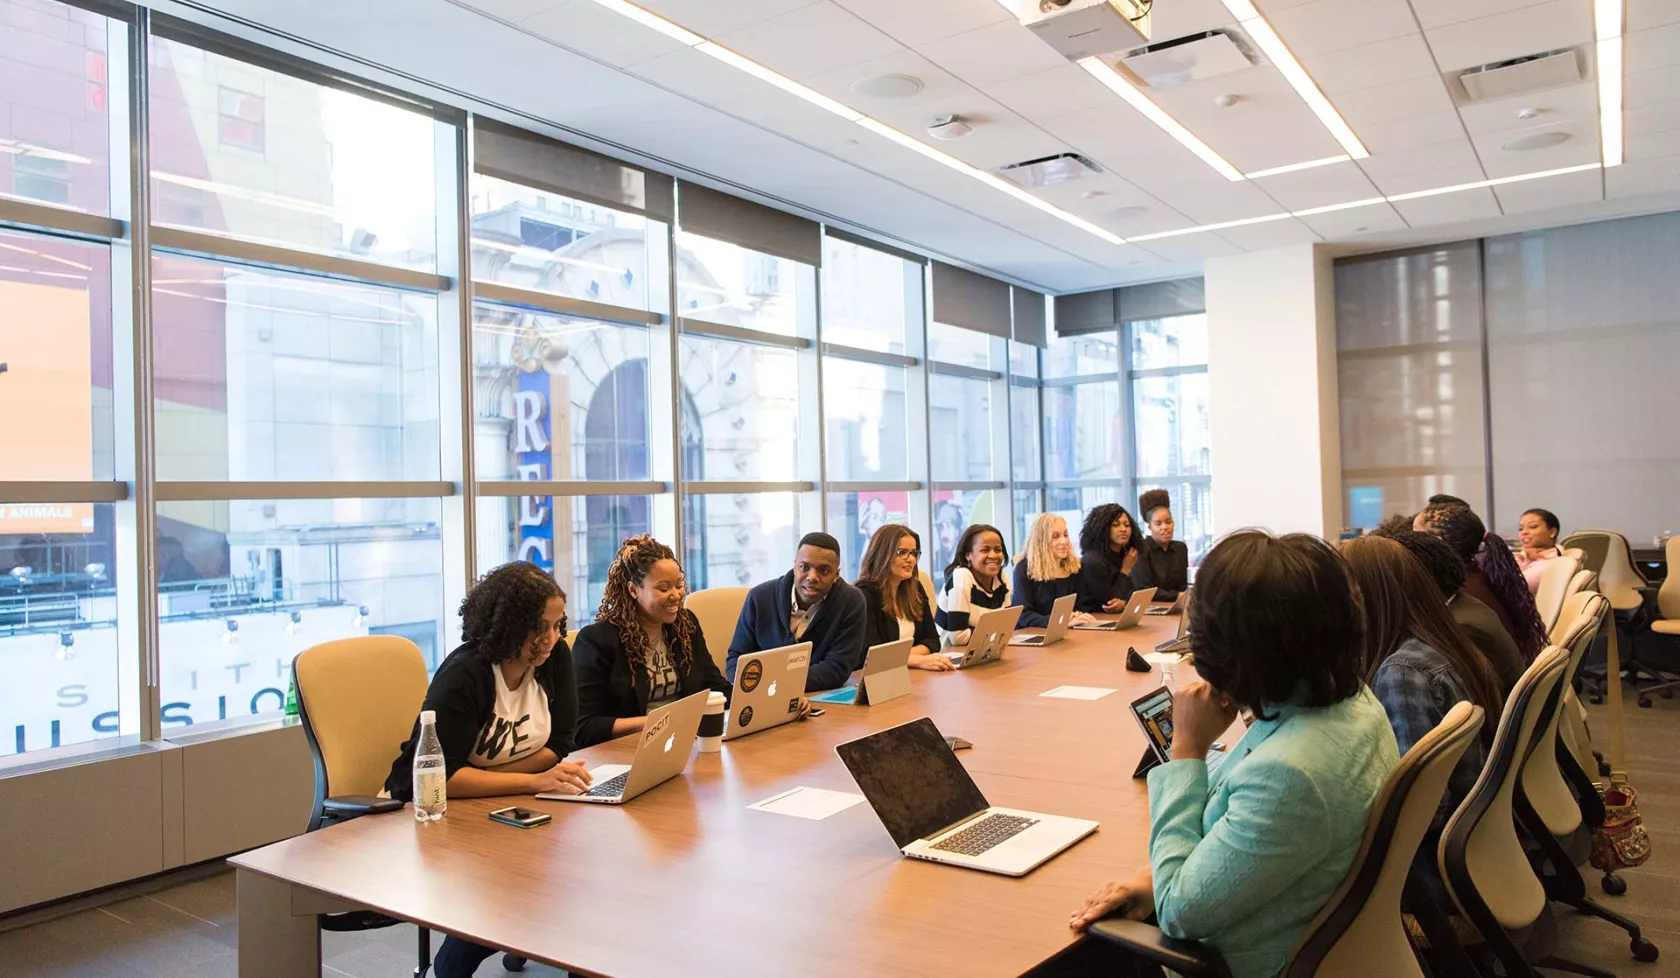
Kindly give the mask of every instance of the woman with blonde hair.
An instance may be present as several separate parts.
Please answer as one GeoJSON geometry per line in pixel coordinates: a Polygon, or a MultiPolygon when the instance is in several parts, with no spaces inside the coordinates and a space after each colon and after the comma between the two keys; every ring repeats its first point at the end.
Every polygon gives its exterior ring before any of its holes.
{"type": "MultiPolygon", "coordinates": [[[[1081,560],[1075,552],[1066,522],[1061,516],[1046,512],[1038,516],[1029,529],[1021,559],[1015,565],[1012,594],[1023,609],[1019,622],[1019,627],[1046,627],[1049,623],[1049,615],[1056,600],[1067,595],[1078,595],[1081,590],[1081,560]]],[[[1090,614],[1076,611],[1071,623],[1077,625],[1095,621],[1090,614]]]]}
{"type": "Polygon", "coordinates": [[[857,585],[865,599],[865,647],[905,640],[913,641],[909,667],[932,671],[949,671],[955,668],[948,656],[939,654],[940,642],[931,601],[916,574],[921,554],[919,535],[904,525],[888,524],[875,531],[863,555],[857,585]]]}
{"type": "Polygon", "coordinates": [[[732,688],[713,661],[697,617],[683,606],[687,583],[673,550],[647,534],[626,539],[612,563],[595,622],[578,631],[572,650],[577,679],[578,703],[577,745],[588,746],[642,730],[649,709],[706,689],[727,693],[732,688]]]}

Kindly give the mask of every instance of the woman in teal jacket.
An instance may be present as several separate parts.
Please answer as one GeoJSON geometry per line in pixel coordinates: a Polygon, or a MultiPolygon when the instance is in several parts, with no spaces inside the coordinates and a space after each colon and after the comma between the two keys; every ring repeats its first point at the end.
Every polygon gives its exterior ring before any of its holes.
{"type": "MultiPolygon", "coordinates": [[[[1200,567],[1190,629],[1195,638],[1195,666],[1202,679],[1175,692],[1171,760],[1148,773],[1151,818],[1150,863],[1129,881],[1105,885],[1071,919],[1078,930],[1110,914],[1155,921],[1168,936],[1204,942],[1221,952],[1235,978],[1269,978],[1280,973],[1289,952],[1348,872],[1359,846],[1370,807],[1398,759],[1396,741],[1384,709],[1361,680],[1362,606],[1343,559],[1319,538],[1244,530],[1224,538],[1200,567]],[[1244,710],[1252,711],[1255,721],[1223,762],[1209,772],[1208,750],[1244,710]]],[[[1122,962],[1091,962],[1113,974],[1128,974],[1122,962]]],[[[1091,945],[1086,953],[1100,957],[1111,949],[1091,945]]]]}

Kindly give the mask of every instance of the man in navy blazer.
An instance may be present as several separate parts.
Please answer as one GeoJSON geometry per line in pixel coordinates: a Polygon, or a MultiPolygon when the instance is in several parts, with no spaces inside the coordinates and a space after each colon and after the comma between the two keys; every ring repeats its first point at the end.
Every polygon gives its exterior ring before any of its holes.
{"type": "Polygon", "coordinates": [[[841,579],[839,543],[829,534],[817,532],[805,535],[799,542],[793,569],[783,577],[760,584],[749,590],[727,653],[726,676],[733,684],[738,656],[805,642],[813,644],[805,691],[811,692],[838,688],[862,665],[865,654],[865,600],[860,590],[841,579]]]}

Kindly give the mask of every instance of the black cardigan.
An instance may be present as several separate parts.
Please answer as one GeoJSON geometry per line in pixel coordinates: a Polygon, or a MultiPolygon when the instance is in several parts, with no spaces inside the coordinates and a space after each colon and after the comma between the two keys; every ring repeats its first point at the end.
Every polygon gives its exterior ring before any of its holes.
{"type": "Polygon", "coordinates": [[[1182,541],[1174,540],[1164,549],[1152,538],[1146,537],[1140,544],[1139,558],[1131,573],[1131,579],[1135,588],[1156,587],[1155,601],[1175,601],[1179,593],[1188,587],[1188,548],[1182,541]]]}
{"type": "Polygon", "coordinates": [[[794,575],[791,570],[779,578],[764,582],[751,589],[741,610],[727,656],[725,674],[732,682],[740,655],[807,642],[813,645],[805,691],[812,692],[837,688],[845,684],[847,678],[864,664],[864,601],[857,588],[842,579],[836,580],[800,639],[794,639],[790,621],[794,575]]]}
{"type": "MultiPolygon", "coordinates": [[[[881,591],[873,582],[859,581],[856,586],[862,593],[865,603],[865,648],[898,640],[899,633],[897,618],[884,612],[881,591]]],[[[922,593],[923,613],[914,623],[913,647],[924,647],[931,652],[937,652],[942,646],[935,624],[932,603],[918,580],[916,587],[922,593]]]]}
{"type": "MultiPolygon", "coordinates": [[[[597,622],[583,628],[577,633],[572,654],[576,671],[579,712],[577,746],[582,748],[613,739],[612,728],[616,718],[646,716],[650,691],[649,676],[644,668],[632,676],[628,658],[623,648],[618,627],[609,623],[597,622]]],[[[727,694],[732,689],[711,657],[699,622],[692,612],[685,609],[681,612],[688,618],[692,643],[687,670],[682,668],[673,649],[671,655],[678,674],[678,697],[684,697],[708,689],[727,694]]]]}
{"type": "Polygon", "coordinates": [[[1132,595],[1135,588],[1129,575],[1121,569],[1124,553],[1117,553],[1105,547],[1099,550],[1087,550],[1082,555],[1081,571],[1082,585],[1080,598],[1076,603],[1076,609],[1094,614],[1103,612],[1103,605],[1108,601],[1116,598],[1127,601],[1132,595]]]}
{"type": "MultiPolygon", "coordinates": [[[[478,736],[494,714],[496,695],[495,668],[475,653],[470,642],[455,649],[438,669],[429,685],[422,709],[435,711],[437,731],[449,776],[468,764],[478,736]]],[[[573,749],[578,713],[577,689],[571,653],[564,641],[559,641],[548,659],[534,671],[533,678],[546,689],[550,718],[550,734],[546,745],[560,761],[573,749]]],[[[393,799],[408,801],[412,799],[413,746],[419,735],[418,716],[408,741],[402,744],[385,786],[393,799]]]]}
{"type": "Polygon", "coordinates": [[[1037,581],[1030,578],[1027,571],[1027,562],[1024,558],[1015,564],[1011,594],[1012,599],[1024,608],[1016,627],[1024,628],[1047,627],[1049,623],[1049,615],[1055,600],[1069,594],[1082,594],[1082,580],[1080,574],[1044,581],[1037,581]]]}

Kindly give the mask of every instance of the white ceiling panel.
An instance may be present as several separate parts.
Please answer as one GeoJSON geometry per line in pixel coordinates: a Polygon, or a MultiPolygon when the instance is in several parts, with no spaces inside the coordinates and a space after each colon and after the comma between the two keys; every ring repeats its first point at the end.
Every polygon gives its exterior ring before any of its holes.
{"type": "Polygon", "coordinates": [[[970,93],[973,89],[914,51],[906,49],[875,59],[846,66],[805,81],[811,87],[859,111],[873,116],[934,100],[970,93]],[[903,98],[884,98],[872,97],[853,91],[850,86],[860,80],[888,74],[899,74],[917,78],[924,86],[917,94],[903,98]]]}
{"type": "Polygon", "coordinates": [[[1457,111],[1450,110],[1400,119],[1384,123],[1365,125],[1356,131],[1369,151],[1378,156],[1465,138],[1464,125],[1457,111]]]}
{"type": "Polygon", "coordinates": [[[1298,58],[1332,52],[1410,34],[1417,33],[1417,24],[1406,0],[1313,0],[1315,1],[1272,13],[1268,19],[1298,58]]]}
{"type": "Polygon", "coordinates": [[[1155,94],[1157,104],[1240,170],[1247,171],[1270,168],[1338,154],[1342,150],[1275,68],[1269,65],[1253,67],[1155,94]],[[1240,101],[1229,107],[1220,106],[1215,99],[1224,94],[1236,95],[1240,101]]]}
{"type": "Polygon", "coordinates": [[[1473,190],[1445,194],[1399,202],[1393,205],[1410,226],[1418,227],[1500,216],[1500,211],[1496,198],[1491,189],[1480,188],[1473,190]]]}
{"type": "MultiPolygon", "coordinates": [[[[973,85],[982,86],[1001,80],[1044,71],[1067,64],[1064,58],[1024,27],[1012,21],[1005,21],[917,46],[917,50],[956,76],[973,85]]],[[[969,0],[977,5],[991,0],[969,0]]]]}
{"type": "Polygon", "coordinates": [[[1510,215],[1540,211],[1603,200],[1603,170],[1595,170],[1493,187],[1504,214],[1510,215]]]}
{"type": "Polygon", "coordinates": [[[998,3],[967,0],[835,0],[842,6],[866,20],[904,45],[912,47],[1014,18],[998,3]]]}
{"type": "Polygon", "coordinates": [[[797,9],[811,5],[818,0],[730,0],[722,4],[714,0],[636,0],[638,4],[696,33],[713,38],[726,32],[766,21],[797,9]]]}
{"type": "MultiPolygon", "coordinates": [[[[1473,148],[1468,141],[1463,139],[1390,153],[1358,161],[1358,165],[1388,194],[1406,192],[1442,185],[1442,182],[1428,182],[1430,174],[1449,169],[1473,170],[1480,175],[1480,164],[1473,148]],[[1405,180],[1416,175],[1424,175],[1422,183],[1415,179],[1405,180]]],[[[1452,182],[1482,179],[1479,175],[1452,182]]]]}
{"type": "MultiPolygon", "coordinates": [[[[629,71],[674,93],[715,105],[722,105],[736,99],[757,98],[768,94],[763,83],[724,63],[689,47],[678,45],[673,51],[630,67],[629,71]]],[[[813,114],[823,114],[820,109],[802,102],[806,109],[813,114]]],[[[795,97],[773,89],[775,95],[791,98],[795,97]]]]}
{"type": "Polygon", "coordinates": [[[941,146],[945,151],[971,165],[987,170],[993,170],[1002,166],[1035,160],[1068,152],[1070,148],[1065,142],[1028,123],[1012,125],[989,125],[979,128],[967,137],[941,146]]]}
{"type": "Polygon", "coordinates": [[[1546,3],[1425,31],[1428,43],[1444,72],[1591,42],[1594,37],[1591,0],[1552,0],[1546,3]]]}
{"type": "Polygon", "coordinates": [[[677,51],[685,46],[670,38],[646,29],[625,30],[624,18],[589,0],[569,0],[520,21],[519,28],[609,65],[626,67],[677,51]]]}
{"type": "Polygon", "coordinates": [[[1402,81],[1343,93],[1332,98],[1332,103],[1361,138],[1366,127],[1436,113],[1457,111],[1442,79],[1431,73],[1402,81]]]}
{"type": "Polygon", "coordinates": [[[1392,205],[1382,203],[1374,205],[1329,212],[1305,217],[1298,219],[1328,240],[1343,239],[1363,234],[1401,229],[1408,226],[1392,205]]]}
{"type": "Polygon", "coordinates": [[[1477,19],[1533,6],[1544,0],[1411,0],[1411,6],[1415,11],[1419,22],[1425,30],[1477,19]]]}
{"type": "Polygon", "coordinates": [[[1579,84],[1537,93],[1467,105],[1460,110],[1467,131],[1474,137],[1494,133],[1516,133],[1532,128],[1542,128],[1569,120],[1596,120],[1598,113],[1598,95],[1596,83],[1585,82],[1579,84]],[[1519,119],[1518,113],[1526,108],[1540,112],[1535,118],[1528,120],[1519,119]]]}
{"type": "Polygon", "coordinates": [[[1343,93],[1392,84],[1422,77],[1435,77],[1437,72],[1428,47],[1421,34],[1411,34],[1374,43],[1298,59],[1313,77],[1325,94],[1334,100],[1343,93]]]}
{"type": "Polygon", "coordinates": [[[1235,24],[1235,20],[1219,0],[1173,0],[1169,3],[1157,3],[1151,11],[1151,21],[1152,41],[1157,43],[1235,24]]]}
{"type": "Polygon", "coordinates": [[[1360,168],[1351,161],[1260,178],[1253,181],[1285,209],[1294,211],[1381,196],[1375,186],[1360,168]]]}
{"type": "Polygon", "coordinates": [[[1617,199],[1664,193],[1680,193],[1680,155],[1636,161],[1631,161],[1604,171],[1604,177],[1607,197],[1617,199]]]}
{"type": "Polygon", "coordinates": [[[1626,0],[1625,11],[1625,30],[1629,32],[1641,31],[1668,24],[1680,23],[1680,4],[1672,0],[1626,0]]]}
{"type": "Polygon", "coordinates": [[[1474,143],[1488,178],[1500,178],[1594,163],[1600,159],[1596,120],[1582,120],[1544,128],[1535,132],[1557,132],[1569,135],[1568,140],[1555,146],[1537,150],[1515,152],[1502,149],[1512,134],[1498,134],[1476,137],[1474,143]]]}
{"type": "Polygon", "coordinates": [[[992,99],[966,86],[961,86],[960,90],[941,97],[923,100],[899,107],[884,107],[874,116],[879,120],[926,141],[957,156],[957,149],[985,135],[985,130],[1024,125],[1024,119],[992,99]],[[970,135],[957,140],[943,141],[927,138],[926,127],[936,117],[957,113],[969,120],[975,129],[970,135]]]}
{"type": "Polygon", "coordinates": [[[1625,142],[1625,156],[1628,161],[1648,160],[1680,154],[1680,130],[1669,130],[1651,133],[1627,136],[1625,142]]]}
{"type": "Polygon", "coordinates": [[[540,12],[560,5],[567,0],[459,0],[462,5],[471,7],[490,16],[509,22],[516,22],[540,12]]]}
{"type": "Polygon", "coordinates": [[[1625,110],[1626,128],[1627,133],[1641,135],[1680,129],[1680,90],[1676,90],[1675,99],[1625,110]]]}
{"type": "Polygon", "coordinates": [[[1274,214],[1287,209],[1270,198],[1261,188],[1251,181],[1231,182],[1214,176],[1213,181],[1191,176],[1176,182],[1166,179],[1152,179],[1144,183],[1152,194],[1179,212],[1191,218],[1195,224],[1210,224],[1274,214]]]}
{"type": "Polygon", "coordinates": [[[1300,244],[1315,243],[1322,239],[1312,228],[1294,218],[1226,229],[1217,232],[1220,237],[1246,251],[1257,251],[1300,244]]]}
{"type": "Polygon", "coordinates": [[[1680,64],[1648,71],[1630,73],[1624,81],[1624,107],[1632,108],[1670,100],[1680,96],[1680,64]]]}
{"type": "Polygon", "coordinates": [[[1049,117],[1099,106],[1111,106],[1118,97],[1077,65],[1066,63],[1048,70],[982,85],[985,92],[1010,109],[1029,118],[1049,117]]]}
{"type": "Polygon", "coordinates": [[[792,78],[807,81],[846,66],[874,60],[904,49],[902,45],[837,4],[823,0],[758,23],[712,37],[718,43],[792,78]]]}
{"type": "Polygon", "coordinates": [[[1642,72],[1680,64],[1680,22],[1629,34],[1625,39],[1625,58],[1629,70],[1642,72]]]}
{"type": "Polygon", "coordinates": [[[1145,242],[1140,246],[1167,262],[1188,262],[1243,253],[1244,249],[1212,233],[1203,232],[1145,242]]]}

